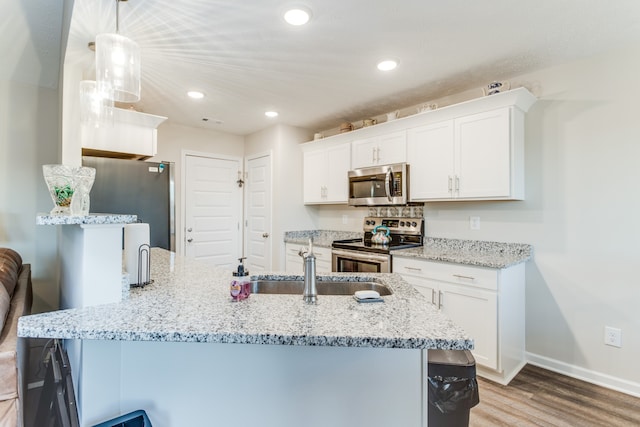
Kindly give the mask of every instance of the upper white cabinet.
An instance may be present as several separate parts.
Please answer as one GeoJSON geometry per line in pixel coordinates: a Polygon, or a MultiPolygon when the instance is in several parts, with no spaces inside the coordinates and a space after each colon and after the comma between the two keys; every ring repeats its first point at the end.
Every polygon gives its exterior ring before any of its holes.
{"type": "Polygon", "coordinates": [[[409,130],[408,139],[408,156],[411,166],[410,196],[412,201],[463,200],[522,200],[524,196],[524,113],[513,107],[506,107],[490,111],[466,116],[409,130]]]}
{"type": "Polygon", "coordinates": [[[350,148],[348,144],[332,145],[318,144],[311,147],[307,147],[303,153],[303,187],[304,191],[303,198],[305,204],[309,204],[348,203],[348,185],[347,178],[350,165],[350,148]]]}
{"type": "Polygon", "coordinates": [[[103,125],[99,127],[83,124],[81,128],[81,135],[83,155],[99,155],[105,157],[113,157],[137,159],[145,159],[157,155],[157,127],[168,118],[124,109],[114,108],[113,125],[103,125]]]}
{"type": "Polygon", "coordinates": [[[354,140],[351,145],[352,149],[352,169],[378,165],[382,165],[406,162],[407,158],[407,150],[406,146],[407,138],[407,134],[405,130],[376,136],[359,140],[354,140]]]}
{"type": "Polygon", "coordinates": [[[348,203],[346,171],[350,169],[405,162],[409,163],[409,196],[411,202],[482,200],[524,200],[524,115],[537,99],[525,88],[518,88],[487,96],[343,133],[302,145],[304,156],[304,204],[331,203],[348,203]],[[328,145],[336,152],[310,153],[316,150],[328,150],[328,145]],[[344,163],[348,157],[351,164],[344,163]]]}

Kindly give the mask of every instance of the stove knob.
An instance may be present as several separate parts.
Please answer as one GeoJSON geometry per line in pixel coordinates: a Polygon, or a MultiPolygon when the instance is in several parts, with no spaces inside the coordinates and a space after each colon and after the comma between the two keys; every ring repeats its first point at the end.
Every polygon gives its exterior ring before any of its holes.
{"type": "Polygon", "coordinates": [[[404,227],[405,226],[405,222],[404,221],[400,221],[399,225],[401,226],[399,227],[404,227]]]}
{"type": "Polygon", "coordinates": [[[370,223],[370,225],[375,225],[375,220],[371,220],[370,223]]]}
{"type": "Polygon", "coordinates": [[[417,225],[417,221],[416,223],[415,221],[411,223],[412,227],[416,227],[417,225]]]}

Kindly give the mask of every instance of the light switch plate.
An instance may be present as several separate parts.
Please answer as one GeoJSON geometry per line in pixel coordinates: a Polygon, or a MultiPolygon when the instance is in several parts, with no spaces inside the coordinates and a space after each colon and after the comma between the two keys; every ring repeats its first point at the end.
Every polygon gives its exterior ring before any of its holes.
{"type": "Polygon", "coordinates": [[[470,216],[469,219],[469,225],[471,230],[479,230],[480,228],[480,217],[478,216],[470,216]]]}

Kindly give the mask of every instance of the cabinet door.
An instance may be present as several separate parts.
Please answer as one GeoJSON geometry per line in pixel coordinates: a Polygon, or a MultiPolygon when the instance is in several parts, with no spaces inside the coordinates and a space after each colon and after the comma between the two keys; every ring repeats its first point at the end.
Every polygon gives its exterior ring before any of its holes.
{"type": "Polygon", "coordinates": [[[326,196],[325,183],[327,171],[327,152],[325,148],[320,150],[306,151],[303,154],[303,199],[305,204],[310,203],[323,203],[326,196]]]}
{"type": "Polygon", "coordinates": [[[438,123],[408,130],[407,156],[410,167],[410,189],[409,194],[412,201],[435,199],[447,199],[453,197],[454,167],[454,135],[453,120],[438,123]]]}
{"type": "Polygon", "coordinates": [[[351,150],[349,144],[341,144],[327,149],[327,161],[326,194],[325,202],[340,203],[348,203],[348,172],[350,169],[351,150]]]}
{"type": "Polygon", "coordinates": [[[302,258],[298,254],[299,249],[305,245],[290,243],[285,243],[285,250],[286,254],[285,259],[285,271],[291,273],[303,275],[303,265],[302,258]]]}
{"type": "Polygon", "coordinates": [[[378,142],[376,137],[364,139],[354,141],[351,143],[352,151],[352,169],[372,166],[377,164],[378,146],[378,142]]]}
{"type": "Polygon", "coordinates": [[[497,293],[449,283],[441,282],[439,293],[439,304],[441,311],[455,323],[464,329],[467,334],[474,339],[475,346],[472,352],[477,363],[486,367],[499,370],[498,355],[497,293]]]}
{"type": "Polygon", "coordinates": [[[407,161],[407,135],[406,131],[401,131],[378,136],[378,143],[377,164],[382,165],[388,164],[403,163],[407,161]]]}
{"type": "Polygon", "coordinates": [[[331,273],[331,248],[314,247],[314,254],[316,257],[316,273],[331,273]]]}
{"type": "Polygon", "coordinates": [[[459,181],[453,185],[458,190],[456,196],[460,198],[492,198],[509,197],[511,177],[510,122],[510,108],[504,108],[498,110],[472,115],[455,120],[456,159],[456,174],[459,181]]]}
{"type": "Polygon", "coordinates": [[[359,168],[372,166],[407,162],[407,152],[406,143],[408,134],[404,131],[395,132],[365,139],[357,140],[352,142],[352,168],[359,168]]]}

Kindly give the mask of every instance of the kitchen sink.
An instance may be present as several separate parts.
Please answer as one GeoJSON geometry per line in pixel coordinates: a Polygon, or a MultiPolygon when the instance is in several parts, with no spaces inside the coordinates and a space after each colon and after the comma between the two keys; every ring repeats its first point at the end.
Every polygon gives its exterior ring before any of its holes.
{"type": "MultiPolygon", "coordinates": [[[[343,281],[317,281],[316,286],[318,295],[353,295],[356,291],[365,290],[371,290],[376,291],[382,296],[387,296],[392,294],[391,289],[384,285],[373,282],[343,281]]],[[[304,286],[304,281],[300,280],[256,280],[251,282],[252,287],[251,292],[261,294],[303,294],[304,286]]]]}

